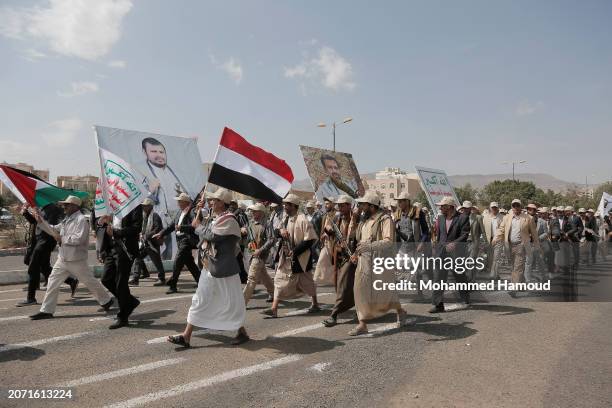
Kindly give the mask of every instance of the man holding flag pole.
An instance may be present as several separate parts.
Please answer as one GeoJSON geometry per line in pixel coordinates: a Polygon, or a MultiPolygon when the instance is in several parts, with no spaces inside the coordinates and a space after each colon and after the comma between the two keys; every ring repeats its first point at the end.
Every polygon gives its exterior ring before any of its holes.
{"type": "Polygon", "coordinates": [[[98,135],[96,131],[96,141],[98,148],[101,169],[100,186],[100,193],[96,198],[96,204],[95,208],[98,226],[104,226],[105,235],[112,243],[108,245],[103,280],[117,299],[119,304],[119,311],[115,321],[108,329],[117,329],[128,325],[128,319],[132,312],[141,302],[130,293],[128,281],[134,260],[138,255],[138,245],[139,235],[142,229],[142,209],[141,204],[148,195],[147,188],[142,184],[143,176],[124,160],[111,152],[100,147],[98,141],[98,135]]]}
{"type": "MultiPolygon", "coordinates": [[[[239,267],[235,256],[239,252],[240,228],[235,216],[227,210],[232,198],[231,190],[242,193],[263,201],[271,201],[279,203],[289,191],[294,177],[290,167],[282,160],[258,147],[251,144],[231,129],[225,128],[222,135],[209,176],[208,182],[221,187],[213,193],[208,193],[212,212],[205,224],[200,221],[201,203],[198,207],[198,213],[192,225],[198,232],[202,243],[201,247],[205,254],[204,267],[200,276],[198,287],[188,314],[186,328],[181,334],[167,337],[168,342],[188,348],[194,326],[216,330],[237,330],[237,334],[232,341],[232,345],[239,345],[249,340],[244,324],[246,316],[246,306],[238,275],[239,267]]],[[[206,194],[206,185],[201,193],[206,194]]]]}

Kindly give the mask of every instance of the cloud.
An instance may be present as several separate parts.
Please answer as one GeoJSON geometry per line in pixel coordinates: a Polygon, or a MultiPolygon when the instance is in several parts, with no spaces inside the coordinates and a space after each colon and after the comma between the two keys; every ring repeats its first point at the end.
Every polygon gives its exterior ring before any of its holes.
{"type": "Polygon", "coordinates": [[[298,65],[284,68],[284,74],[286,78],[295,79],[307,79],[334,91],[347,90],[353,90],[356,85],[353,79],[353,71],[351,63],[340,55],[337,51],[330,47],[326,46],[320,48],[316,57],[309,59],[307,57],[298,65]]]}
{"type": "Polygon", "coordinates": [[[540,110],[544,107],[544,103],[541,101],[533,102],[527,101],[529,100],[524,100],[519,103],[515,109],[515,114],[518,116],[526,116],[533,115],[536,111],[540,110]]]}
{"type": "Polygon", "coordinates": [[[39,60],[47,57],[47,55],[35,49],[29,48],[31,49],[28,49],[24,50],[22,54],[24,58],[30,61],[35,62],[39,60]]]}
{"type": "Polygon", "coordinates": [[[243,76],[243,69],[239,62],[234,59],[234,57],[230,57],[226,62],[220,63],[213,54],[208,54],[211,62],[216,68],[221,70],[227,73],[230,78],[238,85],[241,83],[243,76]]]}
{"type": "Polygon", "coordinates": [[[82,127],[82,123],[80,119],[76,118],[70,118],[49,123],[41,136],[48,146],[57,147],[62,147],[71,144],[75,139],[82,127]]]}
{"type": "Polygon", "coordinates": [[[122,60],[115,60],[108,62],[108,64],[107,65],[112,68],[115,68],[122,69],[126,67],[126,62],[122,60]]]}
{"type": "Polygon", "coordinates": [[[58,92],[58,95],[64,97],[69,97],[80,96],[89,93],[94,93],[98,91],[99,87],[97,83],[84,81],[82,82],[71,82],[71,90],[64,92],[58,92]]]}
{"type": "Polygon", "coordinates": [[[0,34],[10,38],[25,40],[31,39],[43,41],[52,51],[62,55],[76,57],[88,60],[96,60],[108,53],[112,47],[120,38],[122,21],[132,7],[132,0],[51,0],[44,6],[37,6],[26,8],[19,8],[5,7],[0,8],[0,34]]]}

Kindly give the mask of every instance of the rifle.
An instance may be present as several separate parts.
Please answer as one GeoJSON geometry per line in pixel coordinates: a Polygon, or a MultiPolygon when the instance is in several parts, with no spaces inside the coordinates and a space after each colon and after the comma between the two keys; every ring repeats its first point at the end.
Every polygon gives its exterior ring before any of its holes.
{"type": "Polygon", "coordinates": [[[353,254],[353,253],[350,249],[348,243],[348,241],[344,239],[342,232],[339,229],[336,223],[337,222],[332,221],[332,225],[333,231],[337,241],[340,243],[344,242],[345,244],[344,248],[349,256],[350,258],[353,254]]]}

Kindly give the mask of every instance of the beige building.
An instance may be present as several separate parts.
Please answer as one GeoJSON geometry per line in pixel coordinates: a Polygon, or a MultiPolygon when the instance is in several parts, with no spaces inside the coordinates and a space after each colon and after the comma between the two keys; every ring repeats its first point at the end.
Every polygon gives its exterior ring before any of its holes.
{"type": "Polygon", "coordinates": [[[394,200],[402,191],[406,191],[413,200],[421,190],[419,179],[417,173],[408,173],[397,168],[391,167],[386,167],[385,169],[376,173],[375,178],[366,180],[369,190],[374,190],[380,195],[383,205],[387,206],[394,202],[394,200]]]}
{"type": "Polygon", "coordinates": [[[57,176],[57,186],[61,188],[88,192],[95,191],[98,179],[98,176],[87,175],[85,176],[57,176]]]}
{"type": "MultiPolygon", "coordinates": [[[[31,173],[41,178],[42,180],[49,181],[49,171],[47,168],[46,170],[34,169],[34,166],[30,165],[26,163],[18,163],[14,164],[3,162],[0,164],[7,166],[31,173]]],[[[0,195],[5,196],[9,194],[10,190],[6,188],[2,182],[0,182],[0,195]]]]}

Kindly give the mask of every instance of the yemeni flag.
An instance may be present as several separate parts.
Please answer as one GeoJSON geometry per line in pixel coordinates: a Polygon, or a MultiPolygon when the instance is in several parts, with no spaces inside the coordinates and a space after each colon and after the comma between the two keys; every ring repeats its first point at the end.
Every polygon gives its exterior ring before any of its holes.
{"type": "Polygon", "coordinates": [[[210,172],[208,181],[219,186],[262,200],[281,202],[289,191],[294,177],[291,169],[285,161],[266,151],[251,144],[237,133],[226,127],[223,132],[217,152],[210,172]]]}
{"type": "Polygon", "coordinates": [[[83,199],[88,198],[88,193],[86,192],[60,188],[49,183],[43,180],[37,176],[28,172],[4,165],[0,165],[0,179],[22,203],[28,203],[30,206],[42,208],[51,203],[66,199],[69,195],[73,195],[83,199]]]}

